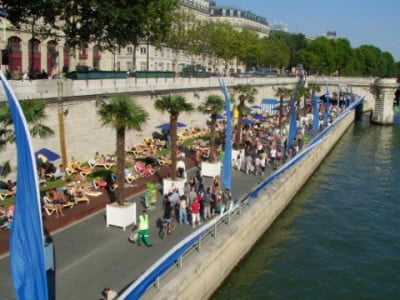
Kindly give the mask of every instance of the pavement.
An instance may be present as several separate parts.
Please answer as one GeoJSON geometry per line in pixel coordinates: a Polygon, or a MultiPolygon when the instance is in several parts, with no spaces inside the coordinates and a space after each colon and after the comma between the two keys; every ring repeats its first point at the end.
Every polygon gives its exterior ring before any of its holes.
{"type": "MultiPolygon", "coordinates": [[[[50,285],[58,300],[102,299],[101,292],[105,286],[114,290],[121,291],[137,278],[164,254],[182,239],[195,230],[189,225],[178,225],[173,233],[162,240],[158,236],[157,219],[163,214],[162,207],[161,194],[159,193],[156,208],[149,211],[150,225],[150,237],[153,243],[153,247],[149,248],[128,242],[128,238],[132,225],[125,231],[116,227],[105,227],[105,213],[104,209],[52,235],[53,242],[55,247],[55,281],[53,272],[48,272],[50,285]]],[[[247,175],[238,171],[233,171],[232,195],[235,200],[242,197],[263,179],[261,176],[247,175]]],[[[15,299],[10,273],[9,262],[9,257],[5,257],[0,260],[0,283],[1,299],[15,299]]],[[[127,201],[137,202],[137,210],[139,214],[143,207],[143,193],[139,193],[127,201]]],[[[194,175],[196,169],[192,169],[187,176],[194,175]]],[[[209,183],[211,179],[205,177],[205,184],[209,183]]],[[[269,170],[265,177],[273,171],[269,170]]]]}

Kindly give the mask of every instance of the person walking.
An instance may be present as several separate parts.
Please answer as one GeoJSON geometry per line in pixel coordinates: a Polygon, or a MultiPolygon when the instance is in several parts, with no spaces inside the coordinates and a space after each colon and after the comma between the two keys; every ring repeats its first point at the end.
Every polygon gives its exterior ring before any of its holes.
{"type": "Polygon", "coordinates": [[[210,219],[212,217],[211,214],[211,202],[213,201],[210,187],[207,187],[207,190],[204,195],[203,200],[203,217],[206,221],[206,219],[210,219]]]}
{"type": "Polygon", "coordinates": [[[179,212],[180,224],[188,224],[187,213],[187,205],[186,196],[182,196],[180,197],[179,208],[179,212]]]}
{"type": "Polygon", "coordinates": [[[201,225],[200,218],[200,204],[196,198],[191,204],[192,222],[192,227],[194,228],[196,227],[196,223],[197,221],[198,225],[201,225]]]}
{"type": "Polygon", "coordinates": [[[226,188],[223,193],[222,198],[222,205],[220,214],[222,215],[225,212],[230,210],[232,205],[231,200],[231,196],[230,189],[226,188]]]}
{"type": "Polygon", "coordinates": [[[139,217],[138,234],[137,243],[140,247],[142,241],[147,247],[152,247],[152,244],[149,235],[149,217],[147,213],[147,210],[143,210],[141,215],[139,217]]]}

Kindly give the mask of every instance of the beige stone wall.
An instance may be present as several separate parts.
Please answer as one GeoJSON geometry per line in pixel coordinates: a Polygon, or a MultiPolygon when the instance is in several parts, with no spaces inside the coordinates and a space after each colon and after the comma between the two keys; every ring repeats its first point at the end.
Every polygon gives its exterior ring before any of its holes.
{"type": "MultiPolygon", "coordinates": [[[[130,79],[112,80],[75,80],[63,80],[64,110],[69,110],[65,118],[65,127],[68,159],[72,156],[84,161],[92,158],[97,151],[107,154],[115,153],[115,133],[112,129],[102,127],[96,112],[96,100],[103,99],[101,95],[108,95],[105,99],[116,93],[126,93],[133,94],[136,99],[148,112],[151,117],[141,132],[128,132],[126,143],[129,148],[138,143],[145,137],[150,137],[156,126],[169,120],[168,114],[162,114],[154,109],[154,100],[160,95],[172,93],[180,93],[197,107],[210,94],[221,94],[216,78],[195,79],[185,78],[175,78],[177,79],[139,80],[130,79]]],[[[36,99],[40,98],[49,99],[47,110],[48,118],[45,123],[55,131],[55,135],[45,140],[33,139],[34,150],[46,147],[61,154],[59,138],[57,95],[57,80],[38,80],[33,82],[12,81],[11,84],[19,99],[36,99]]],[[[274,89],[278,86],[285,86],[292,89],[296,82],[296,78],[224,78],[228,87],[240,83],[249,83],[258,88],[255,104],[260,104],[263,98],[276,98],[274,89]]],[[[191,127],[204,127],[207,117],[195,111],[190,115],[183,114],[179,120],[191,127]]],[[[5,151],[0,152],[0,163],[9,159],[15,167],[15,150],[13,146],[8,146],[5,151]]],[[[372,96],[368,96],[364,108],[368,106],[372,96]]],[[[4,100],[3,90],[0,88],[0,99],[4,100]]],[[[363,90],[352,89],[355,93],[362,94],[363,90]]]]}
{"type": "Polygon", "coordinates": [[[279,178],[270,186],[247,208],[243,212],[241,216],[235,219],[230,226],[226,226],[217,232],[217,239],[210,239],[202,244],[202,252],[195,252],[183,261],[183,269],[176,269],[170,272],[166,277],[161,279],[159,290],[151,288],[142,299],[208,299],[234,268],[286,207],[299,190],[313,173],[354,119],[354,112],[346,117],[322,142],[302,160],[279,178]]]}

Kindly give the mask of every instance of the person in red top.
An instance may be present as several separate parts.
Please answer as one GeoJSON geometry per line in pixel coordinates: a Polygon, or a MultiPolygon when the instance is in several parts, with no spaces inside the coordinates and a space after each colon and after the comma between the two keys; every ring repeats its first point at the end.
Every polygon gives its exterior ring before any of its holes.
{"type": "Polygon", "coordinates": [[[192,225],[194,229],[196,225],[196,220],[199,226],[200,224],[201,226],[200,217],[200,204],[197,198],[192,202],[191,206],[192,220],[192,225]]]}

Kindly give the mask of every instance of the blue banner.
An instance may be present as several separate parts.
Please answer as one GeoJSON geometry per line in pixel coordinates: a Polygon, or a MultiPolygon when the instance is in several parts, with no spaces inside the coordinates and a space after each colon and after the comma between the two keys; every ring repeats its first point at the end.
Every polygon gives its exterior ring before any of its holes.
{"type": "Polygon", "coordinates": [[[296,114],[295,101],[296,97],[296,93],[295,91],[295,95],[290,104],[290,117],[289,130],[287,144],[287,150],[291,148],[293,144],[293,142],[296,136],[297,130],[296,114]]]}
{"type": "Polygon", "coordinates": [[[320,98],[317,96],[316,96],[314,92],[312,99],[312,107],[313,117],[312,132],[318,132],[320,127],[319,111],[320,103],[320,98]]]}
{"type": "Polygon", "coordinates": [[[36,161],[32,149],[28,127],[20,105],[1,71],[0,76],[9,106],[13,122],[16,139],[17,155],[17,189],[13,222],[11,230],[10,241],[10,258],[12,278],[17,299],[37,299],[42,300],[48,299],[48,293],[44,257],[43,230],[41,215],[41,209],[37,174],[36,161]]]}
{"type": "Polygon", "coordinates": [[[225,148],[223,161],[222,174],[222,183],[225,188],[231,190],[232,184],[232,128],[230,108],[230,100],[227,89],[224,82],[222,78],[219,77],[218,80],[225,99],[226,121],[225,144],[225,148]]]}
{"type": "Polygon", "coordinates": [[[340,92],[340,87],[338,84],[338,93],[337,98],[338,96],[337,101],[337,107],[339,107],[340,103],[340,94],[341,90],[340,92]]]}
{"type": "Polygon", "coordinates": [[[326,121],[326,125],[327,124],[329,120],[330,112],[329,105],[330,107],[330,102],[329,89],[327,84],[326,87],[326,103],[325,112],[325,116],[324,120],[326,121]]]}
{"type": "Polygon", "coordinates": [[[353,93],[352,86],[350,86],[350,104],[352,104],[354,100],[354,94],[353,93]]]}

